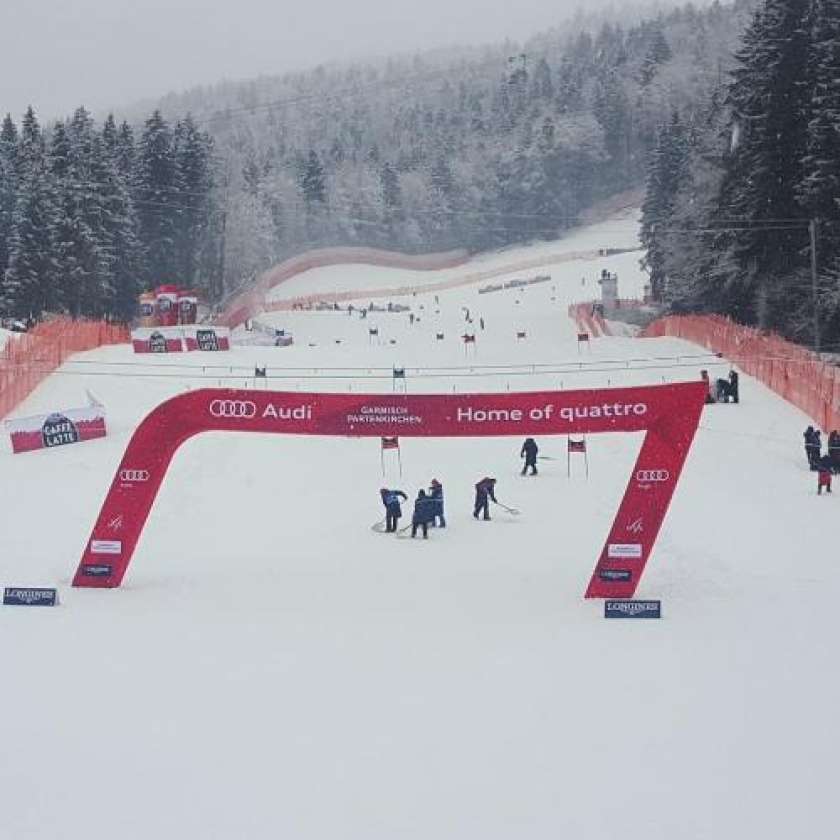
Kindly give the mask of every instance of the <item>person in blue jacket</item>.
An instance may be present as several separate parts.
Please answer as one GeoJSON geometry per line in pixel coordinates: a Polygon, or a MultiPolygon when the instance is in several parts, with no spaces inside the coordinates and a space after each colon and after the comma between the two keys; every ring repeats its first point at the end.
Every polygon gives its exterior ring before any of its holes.
{"type": "Polygon", "coordinates": [[[447,526],[444,515],[444,508],[443,485],[436,479],[432,479],[430,486],[429,495],[434,504],[434,516],[431,523],[433,527],[438,526],[442,528],[447,526]]]}
{"type": "Polygon", "coordinates": [[[402,515],[400,499],[407,501],[407,495],[399,490],[391,490],[383,487],[380,491],[381,498],[386,510],[386,533],[396,532],[399,519],[402,515]]]}
{"type": "Polygon", "coordinates": [[[418,494],[414,507],[411,536],[412,538],[416,537],[417,529],[422,527],[423,538],[428,539],[428,524],[435,519],[436,511],[436,504],[433,499],[426,495],[425,491],[421,489],[418,494]]]}

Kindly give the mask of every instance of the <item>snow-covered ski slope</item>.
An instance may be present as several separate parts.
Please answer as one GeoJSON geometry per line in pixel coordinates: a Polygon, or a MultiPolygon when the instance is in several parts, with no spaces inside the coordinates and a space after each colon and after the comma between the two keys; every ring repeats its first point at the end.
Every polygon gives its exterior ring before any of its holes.
{"type": "MultiPolygon", "coordinates": [[[[269,366],[270,389],[391,391],[390,366],[407,365],[412,393],[619,385],[696,378],[701,366],[725,374],[727,364],[707,365],[699,347],[668,339],[599,338],[579,357],[567,303],[591,295],[600,269],[618,270],[623,296],[641,283],[635,256],[547,266],[553,283],[482,296],[468,286],[434,296],[408,299],[421,322],[410,325],[408,315],[274,314],[270,317],[295,333],[296,346],[143,359],[122,346],[82,354],[50,378],[17,413],[23,414],[82,404],[87,387],[107,405],[110,434],[105,440],[25,455],[0,454],[0,585],[60,585],[62,605],[54,610],[1,607],[3,747],[0,751],[0,838],[12,840],[189,838],[518,840],[637,838],[821,838],[833,836],[839,696],[835,651],[839,577],[835,547],[840,499],[818,498],[800,446],[806,417],[745,376],[741,405],[708,407],[638,596],[663,599],[662,621],[604,621],[602,603],[581,598],[641,442],[638,436],[590,436],[590,478],[566,476],[565,438],[541,438],[540,476],[520,478],[519,439],[402,440],[403,474],[381,475],[378,440],[209,434],[191,440],[176,456],[122,590],[74,590],[67,586],[127,440],[146,410],[183,389],[220,384],[264,388],[247,377],[255,364],[269,366]],[[423,542],[374,533],[381,485],[401,487],[412,497],[434,477],[444,482],[449,527],[423,542]],[[471,519],[472,485],[486,473],[498,477],[498,499],[523,511],[514,518],[495,507],[489,524],[471,519]],[[468,374],[462,346],[463,306],[470,307],[479,341],[468,374]],[[382,344],[369,344],[368,327],[376,324],[382,344]]],[[[581,233],[617,248],[633,235],[631,218],[581,233]]],[[[347,285],[369,281],[356,265],[347,271],[347,285]]],[[[551,254],[579,247],[574,236],[551,246],[551,254]]]]}
{"type": "MultiPolygon", "coordinates": [[[[602,223],[579,229],[558,242],[542,243],[525,247],[512,247],[496,252],[475,257],[468,264],[435,271],[396,269],[378,266],[345,265],[316,268],[302,273],[280,283],[268,295],[269,301],[283,301],[297,297],[339,292],[393,289],[401,286],[414,288],[442,284],[484,285],[497,282],[494,275],[499,272],[509,279],[540,274],[553,267],[571,277],[580,268],[579,280],[587,273],[584,300],[600,295],[597,278],[590,270],[593,253],[605,248],[618,249],[638,248],[634,210],[625,212],[602,223]],[[482,275],[488,279],[479,280],[482,275]]],[[[638,276],[638,255],[618,260],[613,265],[626,266],[633,272],[634,284],[642,279],[638,276]]]]}

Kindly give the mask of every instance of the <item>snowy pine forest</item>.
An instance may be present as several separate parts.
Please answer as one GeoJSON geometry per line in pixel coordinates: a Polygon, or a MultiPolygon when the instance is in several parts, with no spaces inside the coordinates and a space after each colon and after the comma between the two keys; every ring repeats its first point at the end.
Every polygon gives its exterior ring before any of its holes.
{"type": "Polygon", "coordinates": [[[137,292],[166,281],[196,287],[217,303],[280,259],[323,245],[372,245],[416,253],[464,247],[476,252],[556,237],[595,203],[646,183],[642,232],[654,295],[674,311],[719,311],[811,341],[818,307],[822,346],[830,346],[840,326],[838,190],[838,50],[839,0],[738,0],[653,14],[577,20],[522,43],[448,50],[215,86],[167,96],[139,115],[136,108],[98,122],[82,107],[68,119],[41,126],[33,109],[18,122],[7,115],[0,132],[0,314],[37,317],[45,310],[128,319],[137,292]],[[810,280],[809,223],[816,219],[818,288],[810,280]]]}
{"type": "Polygon", "coordinates": [[[766,0],[759,4],[736,50],[734,67],[689,116],[677,109],[660,128],[650,162],[643,213],[642,236],[655,294],[675,312],[722,312],[741,322],[779,331],[817,349],[840,350],[840,0],[766,0]]]}

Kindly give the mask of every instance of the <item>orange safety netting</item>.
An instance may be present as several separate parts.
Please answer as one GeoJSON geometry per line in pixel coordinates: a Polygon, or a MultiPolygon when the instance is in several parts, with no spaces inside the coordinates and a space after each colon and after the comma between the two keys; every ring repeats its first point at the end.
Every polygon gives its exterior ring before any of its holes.
{"type": "Polygon", "coordinates": [[[704,316],[667,316],[654,321],[641,333],[642,337],[672,336],[690,341],[721,354],[807,414],[824,430],[840,429],[840,368],[822,359],[816,354],[777,335],[737,324],[721,316],[708,315],[704,316]]]}
{"type": "Polygon", "coordinates": [[[581,303],[571,304],[568,309],[569,317],[576,321],[577,329],[579,334],[585,333],[592,337],[596,337],[604,335],[611,335],[608,325],[601,314],[593,309],[593,305],[590,301],[581,303]]]}
{"type": "Polygon", "coordinates": [[[319,303],[337,303],[358,300],[363,301],[423,293],[427,294],[470,285],[516,272],[540,268],[559,263],[591,258],[599,252],[592,250],[545,254],[539,257],[520,260],[491,268],[474,271],[437,282],[353,291],[316,293],[269,302],[266,297],[270,290],[292,277],[316,267],[349,264],[361,264],[392,268],[402,268],[421,271],[436,271],[466,265],[469,253],[462,250],[430,255],[409,255],[369,248],[329,248],[310,252],[288,260],[261,275],[250,290],[233,298],[214,322],[233,328],[262,311],[284,311],[315,306],[319,303]]]}
{"type": "Polygon", "coordinates": [[[54,371],[72,354],[110,344],[129,342],[129,330],[123,325],[114,325],[99,321],[75,320],[67,318],[57,318],[37,325],[30,332],[9,337],[5,345],[0,351],[0,417],[5,416],[15,408],[50,374],[54,371]]]}
{"type": "MultiPolygon", "coordinates": [[[[291,301],[274,304],[267,304],[266,296],[272,289],[289,279],[314,268],[337,265],[362,264],[392,268],[403,268],[419,270],[436,270],[455,267],[464,263],[468,257],[468,252],[464,250],[425,255],[410,255],[373,248],[355,247],[337,247],[313,250],[287,260],[260,275],[251,288],[230,300],[221,314],[215,319],[215,323],[233,328],[264,310],[292,309],[291,301]]],[[[307,297],[295,298],[295,303],[303,304],[309,302],[307,297]]],[[[324,299],[334,300],[336,295],[326,295],[324,299]]]]}

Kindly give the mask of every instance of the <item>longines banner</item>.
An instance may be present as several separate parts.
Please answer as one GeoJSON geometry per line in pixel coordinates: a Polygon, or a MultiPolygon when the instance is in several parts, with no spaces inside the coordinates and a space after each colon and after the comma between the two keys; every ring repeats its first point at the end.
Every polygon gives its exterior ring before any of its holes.
{"type": "Polygon", "coordinates": [[[4,421],[10,436],[13,453],[19,453],[76,443],[106,436],[106,420],[104,406],[91,397],[89,406],[54,412],[48,415],[39,415],[4,421]]]}
{"type": "Polygon", "coordinates": [[[670,385],[618,389],[463,395],[406,395],[311,394],[220,389],[200,390],[179,395],[160,405],[145,418],[132,437],[85,549],[73,582],[76,587],[119,587],[173,454],[186,439],[205,431],[251,432],[306,435],[434,437],[535,436],[647,431],[621,503],[587,588],[586,597],[631,598],[642,576],[696,430],[706,394],[706,384],[700,381],[670,385]]]}

